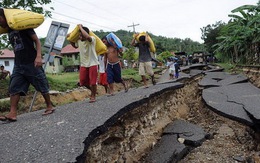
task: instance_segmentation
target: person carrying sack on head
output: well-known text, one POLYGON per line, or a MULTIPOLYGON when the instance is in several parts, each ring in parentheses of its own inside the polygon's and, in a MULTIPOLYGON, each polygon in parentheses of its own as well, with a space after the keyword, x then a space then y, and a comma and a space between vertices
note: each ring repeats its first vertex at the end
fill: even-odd
POLYGON ((41 93, 44 98, 47 107, 43 115, 47 115, 53 113, 54 111, 50 98, 49 91, 49 87, 47 79, 44 71, 42 67, 43 62, 41 52, 41 44, 35 32, 32 28, 20 30, 14 30, 9 27, 5 16, 4 9, 0 8, 0 27, 8 29, 8 34, 9 40, 13 48, 15 55, 13 73, 12 73, 9 87, 10 99, 11 104, 10 111, 6 116, 0 116, 0 121, 4 121, 15 122, 17 119, 17 109, 20 98, 20 96, 24 96, 27 94, 30 84, 33 85, 36 90, 41 93))
POLYGON ((145 35, 140 36, 137 43, 134 41, 136 41, 139 34, 137 32, 134 37, 131 43, 134 47, 138 47, 139 49, 139 75, 141 75, 144 85, 145 88, 148 88, 148 85, 146 79, 146 73, 150 75, 151 76, 152 84, 155 85, 156 83, 154 78, 154 74, 152 66, 152 57, 150 51, 150 44, 148 40, 148 36, 147 32, 145 35))

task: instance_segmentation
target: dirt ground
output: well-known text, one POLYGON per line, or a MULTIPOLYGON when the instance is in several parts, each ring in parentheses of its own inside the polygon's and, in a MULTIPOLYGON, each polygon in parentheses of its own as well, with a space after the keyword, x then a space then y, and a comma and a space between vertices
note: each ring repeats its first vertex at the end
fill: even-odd
MULTIPOLYGON (((257 135, 248 127, 235 121, 229 119, 221 116, 215 113, 202 103, 196 103, 191 109, 187 120, 192 123, 201 126, 206 132, 211 134, 212 138, 205 141, 201 146, 194 149, 190 151, 191 152, 180 161, 180 163, 234 163, 238 162, 249 163, 260 163, 260 159, 259 155, 260 153, 260 149, 256 139, 257 135)), ((190 105, 197 101, 191 100, 190 105)), ((198 101, 200 98, 198 96, 198 101)))
MULTIPOLYGON (((260 148, 259 133, 255 133, 252 129, 244 125, 237 122, 221 116, 217 114, 212 111, 202 102, 197 101, 202 101, 200 95, 198 95, 189 99, 188 98, 189 103, 188 104, 191 109, 187 120, 204 128, 204 130, 212 135, 211 139, 205 141, 201 146, 194 149, 190 151, 191 152, 180 161, 180 163, 240 163, 260 163, 260 148)), ((255 73, 248 73, 244 75, 248 76, 250 80, 256 87, 260 88, 259 72, 257 76, 255 73)))

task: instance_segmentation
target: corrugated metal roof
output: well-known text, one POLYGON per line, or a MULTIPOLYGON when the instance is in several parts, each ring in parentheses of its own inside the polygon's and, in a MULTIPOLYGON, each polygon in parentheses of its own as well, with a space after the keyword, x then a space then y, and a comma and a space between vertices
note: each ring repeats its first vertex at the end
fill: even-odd
MULTIPOLYGON (((68 45, 63 48, 62 47, 61 54, 61 55, 64 54, 79 53, 78 47, 76 50, 73 46, 72 48, 72 45, 68 44, 68 45)), ((15 58, 15 56, 14 52, 8 49, 3 49, 5 50, 0 50, 1 51, 3 52, 1 53, 0 54, 0 58, 15 58)), ((59 57, 61 57, 60 55, 59 57)))
POLYGON ((70 44, 68 44, 68 45, 63 48, 62 47, 61 54, 61 55, 65 54, 78 53, 79 52, 78 48, 76 49, 70 44))
POLYGON ((14 52, 8 49, 3 49, 5 50, 0 50, 1 51, 0 56, 0 58, 15 58, 15 56, 14 52))

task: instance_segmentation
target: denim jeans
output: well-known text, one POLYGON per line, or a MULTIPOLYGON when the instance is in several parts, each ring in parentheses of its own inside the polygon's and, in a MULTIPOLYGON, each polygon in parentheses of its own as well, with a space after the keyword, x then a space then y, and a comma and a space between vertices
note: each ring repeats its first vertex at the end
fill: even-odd
POLYGON ((49 92, 49 87, 47 79, 44 71, 42 67, 35 67, 33 62, 32 64, 22 65, 15 65, 14 67, 9 86, 9 91, 10 95, 21 94, 19 95, 24 96, 27 94, 29 86, 30 86, 31 83, 37 91, 43 93, 41 94, 45 94, 49 92))

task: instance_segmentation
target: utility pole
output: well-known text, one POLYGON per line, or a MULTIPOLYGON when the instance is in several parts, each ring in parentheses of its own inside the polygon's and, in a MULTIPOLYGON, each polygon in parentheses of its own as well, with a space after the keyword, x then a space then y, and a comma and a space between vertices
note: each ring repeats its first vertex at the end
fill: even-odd
POLYGON ((140 24, 136 24, 132 23, 134 24, 127 26, 129 27, 133 27, 133 33, 135 33, 135 26, 138 26, 140 24))

